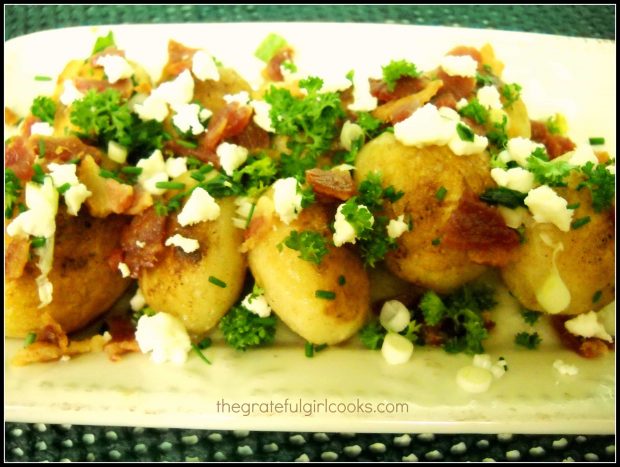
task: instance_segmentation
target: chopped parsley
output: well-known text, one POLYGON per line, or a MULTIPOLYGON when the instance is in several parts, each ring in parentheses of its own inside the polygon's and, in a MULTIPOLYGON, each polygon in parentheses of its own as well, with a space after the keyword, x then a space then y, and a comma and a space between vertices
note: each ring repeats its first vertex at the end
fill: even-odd
POLYGON ((601 299, 602 295, 602 290, 597 290, 593 295, 592 299, 592 303, 596 303, 601 299))
POLYGON ((586 177, 577 187, 578 190, 586 186, 590 190, 592 197, 592 205, 596 212, 600 212, 611 207, 615 194, 615 176, 607 170, 603 164, 596 165, 591 162, 588 162, 578 170, 586 177))
POLYGON ((465 117, 471 118, 473 120, 478 124, 485 124, 489 117, 489 112, 486 107, 482 106, 479 102, 477 98, 473 98, 469 103, 458 110, 459 114, 465 117))
POLYGON ((439 201, 443 201, 444 200, 448 190, 443 186, 441 186, 437 191, 435 194, 435 198, 439 201))
POLYGON ((249 348, 273 343, 275 336, 277 319, 274 314, 267 317, 263 318, 248 310, 241 305, 237 305, 230 310, 222 319, 219 326, 224 335, 225 340, 228 345, 238 350, 245 351, 249 348))
POLYGON ((381 176, 379 172, 370 172, 360 184, 359 188, 358 203, 365 206, 371 211, 382 210, 384 199, 394 203, 404 195, 404 192, 400 191, 396 191, 394 187, 390 185, 384 189, 381 183, 381 176))
POLYGON ((51 124, 53 124, 55 116, 56 110, 56 105, 54 101, 49 97, 43 96, 39 96, 34 99, 30 111, 32 115, 40 119, 44 122, 51 124))
POLYGON ((284 38, 279 35, 274 33, 271 33, 265 37, 254 53, 255 56, 264 62, 268 63, 278 51, 287 46, 287 42, 284 38))
POLYGON ((387 86, 389 92, 394 91, 397 81, 402 77, 409 77, 416 78, 421 74, 417 69, 416 65, 406 60, 399 60, 397 61, 393 60, 387 65, 382 67, 383 75, 383 79, 387 86))
POLYGON ((500 92, 504 100, 503 108, 510 108, 516 101, 520 99, 520 92, 522 88, 519 84, 515 83, 511 84, 506 84, 502 86, 500 92))
POLYGON ((485 64, 484 69, 486 73, 482 73, 476 72, 476 83, 477 87, 481 87, 485 86, 494 85, 496 81, 496 79, 492 72, 492 68, 487 64, 485 64))
POLYGON ((324 257, 329 251, 328 246, 328 242, 324 236, 319 232, 306 230, 306 231, 299 232, 294 229, 284 241, 284 245, 293 250, 299 251, 299 258, 312 263, 319 265, 324 257))
POLYGON ((456 130, 458 135, 461 140, 469 142, 473 142, 474 140, 474 135, 475 137, 473 130, 466 125, 460 122, 456 125, 456 130))
POLYGON ((539 183, 557 187, 566 186, 565 179, 575 167, 571 165, 568 162, 560 160, 554 160, 550 161, 540 157, 540 153, 536 154, 533 154, 527 158, 527 169, 534 174, 535 180, 539 183))
POLYGON ((526 332, 520 332, 515 337, 515 344, 522 346, 530 350, 535 350, 539 346, 542 341, 540 337, 537 332, 530 334, 526 332))
POLYGON ((5 211, 5 218, 8 219, 13 216, 14 208, 22 193, 22 187, 19 179, 11 168, 7 168, 4 173, 5 211))
POLYGON ((367 138, 371 139, 377 136, 381 133, 382 121, 374 117, 368 112, 357 112, 357 118, 356 122, 362 129, 367 138))
POLYGON ((492 129, 487 132, 487 137, 490 143, 494 145, 499 149, 503 149, 506 147, 508 140, 507 130, 506 128, 508 121, 507 116, 503 114, 503 118, 501 123, 495 122, 492 123, 492 129))
POLYGON ((526 323, 532 326, 535 324, 542 315, 542 313, 540 312, 535 311, 526 309, 523 309, 520 313, 526 323))
POLYGON ((374 350, 380 349, 382 345, 387 332, 376 319, 365 324, 361 329, 358 334, 359 338, 363 345, 369 349, 374 350))
POLYGON ((91 55, 94 55, 105 50, 106 48, 115 46, 115 40, 112 31, 108 31, 110 32, 105 36, 99 36, 96 40, 91 55))
POLYGON ((513 209, 525 205, 524 201, 528 194, 522 192, 504 187, 497 187, 495 188, 490 188, 480 195, 480 199, 488 204, 505 206, 513 209))
POLYGON ((344 275, 340 275, 338 278, 338 283, 340 286, 344 286, 346 283, 346 277, 344 275))
POLYGON ((369 209, 365 206, 358 204, 358 200, 357 197, 352 197, 342 205, 341 212, 347 221, 354 229, 357 237, 362 237, 367 231, 372 229, 374 219, 369 209))

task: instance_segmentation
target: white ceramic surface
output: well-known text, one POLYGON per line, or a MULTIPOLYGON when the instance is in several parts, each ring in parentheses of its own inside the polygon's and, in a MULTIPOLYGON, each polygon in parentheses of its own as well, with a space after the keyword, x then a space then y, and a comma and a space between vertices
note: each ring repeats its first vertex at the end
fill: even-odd
MULTIPOLYGON (((5 417, 8 421, 229 429, 363 432, 614 433, 615 423, 615 352, 591 362, 561 348, 550 329, 542 323, 535 328, 544 339, 539 351, 518 350, 512 342, 516 332, 528 330, 508 292, 501 288, 500 305, 494 315, 498 325, 485 347, 494 358, 505 356, 510 369, 505 376, 493 383, 488 393, 469 395, 456 386, 457 369, 471 363, 471 357, 448 355, 437 349, 416 349, 410 363, 389 367, 378 352, 363 350, 357 342, 323 351, 312 359, 304 358, 303 343, 285 332, 277 346, 243 353, 235 352, 218 342, 205 353, 214 364, 208 367, 193 354, 185 366, 154 365, 143 355, 132 355, 114 364, 103 355, 87 355, 70 361, 16 368, 7 363, 23 342, 5 339, 5 417), (551 365, 559 358, 580 368, 578 376, 560 376, 551 365), (379 413, 382 404, 405 404, 397 413, 379 413), (372 403, 376 413, 361 413, 357 407, 367 410, 372 403), (346 405, 349 413, 330 413, 332 408, 337 412, 346 405), (228 411, 218 409, 218 402, 227 404, 228 411)), ((409 58, 425 70, 437 63, 441 55, 459 44, 479 46, 489 41, 506 65, 504 79, 521 84, 531 116, 541 118, 560 111, 568 118, 571 137, 580 142, 594 135, 606 137, 606 148, 615 155, 615 43, 610 41, 484 30, 364 24, 254 24, 138 25, 112 27, 119 46, 157 78, 166 57, 166 44, 170 37, 189 45, 205 47, 224 63, 238 69, 253 82, 261 65, 252 55, 257 44, 271 31, 283 35, 298 51, 300 69, 340 71, 363 68, 373 72, 391 59, 409 58)), ((34 81, 35 75, 57 76, 68 60, 89 55, 95 37, 111 28, 100 26, 41 32, 5 42, 5 105, 25 114, 34 96, 51 92, 55 82, 34 81)))

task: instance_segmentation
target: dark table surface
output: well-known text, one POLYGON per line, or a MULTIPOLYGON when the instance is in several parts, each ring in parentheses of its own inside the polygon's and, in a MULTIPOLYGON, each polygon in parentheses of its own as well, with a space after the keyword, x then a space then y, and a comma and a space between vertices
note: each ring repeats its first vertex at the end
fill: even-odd
MULTIPOLYGON (((400 434, 356 434, 225 431, 11 423, 5 424, 5 460, 10 461, 209 461, 332 460, 335 454, 338 461, 394 461, 431 460, 452 461, 513 460, 547 462, 568 460, 581 461, 613 461, 615 457, 615 436, 475 434, 425 435, 409 434, 394 441, 400 434)), ((355 5, 323 6, 255 5, 174 6, 56 5, 30 6, 6 5, 5 10, 5 40, 36 31, 84 25, 140 23, 283 21, 369 22, 483 28, 544 33, 615 40, 615 5, 480 6, 468 5, 437 6, 425 5, 385 5, 365 6, 355 5)))

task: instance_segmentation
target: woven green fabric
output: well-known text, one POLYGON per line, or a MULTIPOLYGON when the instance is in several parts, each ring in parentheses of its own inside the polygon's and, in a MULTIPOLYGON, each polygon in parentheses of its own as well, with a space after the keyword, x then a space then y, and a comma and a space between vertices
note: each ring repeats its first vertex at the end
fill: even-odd
MULTIPOLYGON (((613 461, 615 457, 615 441, 613 436, 440 435, 287 433, 243 432, 178 429, 158 429, 5 423, 5 460, 10 461, 187 461, 284 461, 301 460, 324 461, 416 461, 436 460, 457 462, 486 460, 507 461, 513 460, 547 462, 568 460, 581 461, 613 461)), ((35 31, 82 25, 137 23, 274 21, 315 21, 391 23, 500 29, 610 39, 615 39, 615 6, 490 6, 432 6, 409 5, 346 6, 232 5, 205 6, 193 5, 158 6, 70 5, 7 5, 5 9, 5 40, 35 31)))
POLYGON ((615 5, 599 6, 578 5, 568 6, 455 5, 451 6, 393 5, 341 5, 301 6, 279 5, 220 5, 216 6, 194 5, 155 6, 81 5, 41 5, 31 6, 14 5, 5 7, 5 39, 41 30, 83 25, 138 23, 211 22, 264 21, 315 21, 391 23, 490 28, 611 39, 615 39, 615 5))

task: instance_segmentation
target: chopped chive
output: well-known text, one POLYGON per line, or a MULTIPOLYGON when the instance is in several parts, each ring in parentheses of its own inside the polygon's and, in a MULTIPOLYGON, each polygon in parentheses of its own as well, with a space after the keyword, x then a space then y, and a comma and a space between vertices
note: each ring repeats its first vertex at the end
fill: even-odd
POLYGON ((255 209, 256 203, 253 203, 251 207, 246 221, 245 228, 246 229, 248 228, 252 218, 255 209))
POLYGON ((48 76, 38 75, 34 77, 35 82, 36 81, 52 81, 52 78, 48 76))
POLYGON ((334 300, 336 296, 336 293, 332 291, 318 290, 316 290, 315 295, 315 297, 328 300, 334 300))
POLYGON ((42 168, 39 164, 34 164, 33 166, 34 174, 31 179, 34 182, 39 184, 43 184, 44 182, 45 174, 42 168))
POLYGON ((461 140, 471 142, 475 141, 474 140, 475 135, 473 131, 467 126, 459 122, 456 127, 457 133, 461 140))
POLYGON ((594 294, 592 298, 592 303, 596 303, 601 299, 602 295, 602 290, 597 290, 594 294))
POLYGON ((105 178, 116 178, 117 176, 118 175, 109 170, 104 169, 100 169, 99 174, 100 177, 105 178))
POLYGON ((592 145, 601 145, 605 144, 605 138, 603 137, 593 137, 589 138, 589 144, 592 145))
POLYGON ((195 169, 199 168, 202 164, 202 162, 196 158, 191 156, 187 158, 187 167, 190 169, 195 169))
POLYGON ((211 365, 211 362, 206 358, 197 345, 192 343, 191 346, 192 348, 204 362, 210 365, 211 365))
POLYGON ((156 188, 165 189, 175 189, 180 190, 185 188, 185 184, 180 182, 158 182, 155 184, 156 188))
POLYGON ((312 343, 308 342, 306 342, 305 345, 305 356, 309 358, 312 358, 314 355, 314 346, 312 343))
POLYGON ((72 159, 71 159, 66 163, 71 164, 77 164, 75 165, 79 164, 80 160, 80 158, 74 158, 72 159))
POLYGON ((46 152, 46 147, 45 140, 41 139, 39 139, 38 143, 39 155, 40 157, 44 157, 46 152))
POLYGON ((199 169, 199 173, 206 174, 210 172, 214 169, 214 166, 210 164, 203 164, 199 169))
POLYGON ((344 275, 340 275, 338 278, 338 283, 341 287, 342 286, 346 284, 346 279, 344 275))
POLYGON ((126 174, 139 175, 142 173, 143 169, 139 167, 130 166, 126 166, 121 168, 121 172, 126 174))
POLYGON ((46 243, 46 238, 41 236, 39 237, 33 237, 30 242, 32 247, 35 248, 39 248, 43 247, 46 243))
POLYGON ((590 222, 591 218, 588 216, 577 219, 571 223, 571 228, 574 230, 579 228, 582 227, 590 222))
POLYGON ((35 332, 31 332, 27 334, 27 335, 24 342, 24 347, 27 347, 36 341, 37 335, 35 332))
POLYGON ((435 195, 436 199, 440 201, 442 201, 444 200, 447 193, 447 189, 443 186, 441 186, 437 191, 435 195))
POLYGON ((567 209, 574 210, 578 209, 580 207, 580 203, 578 202, 576 203, 568 204, 566 207, 567 209))
POLYGON ((183 140, 177 140, 177 142, 180 146, 191 149, 195 149, 198 147, 197 143, 192 142, 183 140))
POLYGON ((189 176, 193 179, 199 182, 203 182, 205 178, 205 175, 202 173, 198 171, 194 172, 189 176))
POLYGON ((58 186, 57 190, 60 194, 64 194, 66 192, 71 188, 71 184, 67 182, 68 183, 65 183, 59 187, 58 186))
POLYGON ((438 238, 433 239, 431 243, 432 243, 432 245, 436 246, 440 244, 441 242, 441 238, 437 237, 438 238))
POLYGON ((314 346, 314 350, 315 352, 319 352, 327 348, 327 344, 323 343, 325 344, 316 345, 314 346))
POLYGON ((212 345, 212 341, 210 337, 205 337, 204 339, 200 341, 197 345, 199 349, 203 350, 208 348, 212 345))
POLYGON ((227 284, 219 279, 213 276, 209 276, 208 281, 217 286, 222 288, 226 288, 227 286, 227 284))

